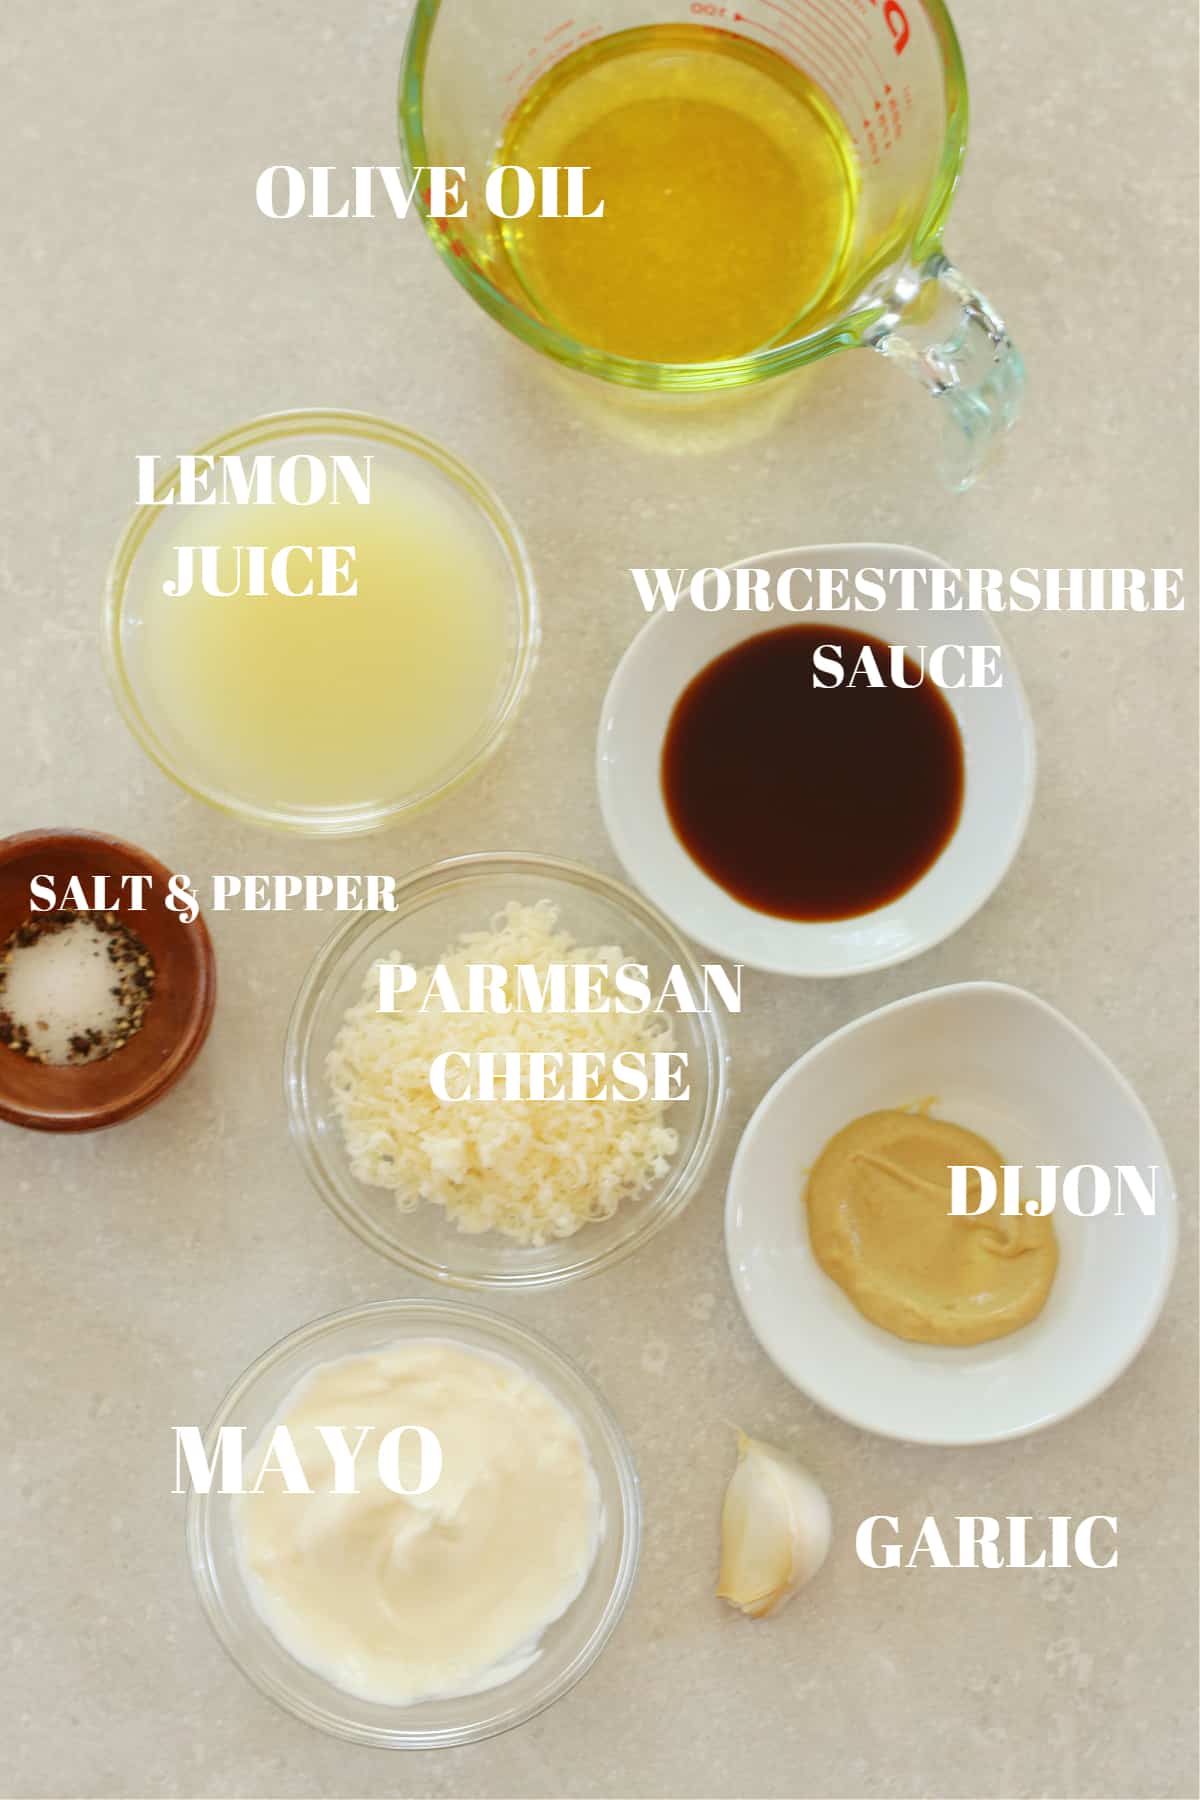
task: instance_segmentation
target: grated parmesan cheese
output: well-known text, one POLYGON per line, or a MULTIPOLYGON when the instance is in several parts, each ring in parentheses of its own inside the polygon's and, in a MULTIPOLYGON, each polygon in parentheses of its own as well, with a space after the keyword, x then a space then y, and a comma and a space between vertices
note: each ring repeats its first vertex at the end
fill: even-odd
MULTIPOLYGON (((448 1012, 435 1002, 420 1010, 433 970, 421 970, 414 992, 397 995, 395 1012, 378 1012, 378 962, 365 976, 363 998, 347 1012, 326 1064, 353 1174, 364 1183, 394 1191, 399 1210, 412 1211, 423 1201, 441 1206, 463 1233, 498 1232, 530 1247, 571 1236, 589 1221, 610 1218, 624 1201, 637 1198, 668 1173, 679 1135, 663 1123, 668 1103, 649 1094, 645 1099, 466 1100, 444 1103, 430 1089, 429 1068, 440 1052, 600 1052, 609 1064, 622 1051, 648 1054, 675 1048, 670 1015, 535 1012, 499 1015, 448 1012)), ((599 991, 610 993, 611 972, 628 960, 619 947, 580 947, 558 924, 557 908, 545 899, 530 906, 511 901, 487 930, 465 934, 440 959, 456 986, 465 989, 467 964, 532 965, 543 973, 551 963, 598 963, 609 967, 599 991)))

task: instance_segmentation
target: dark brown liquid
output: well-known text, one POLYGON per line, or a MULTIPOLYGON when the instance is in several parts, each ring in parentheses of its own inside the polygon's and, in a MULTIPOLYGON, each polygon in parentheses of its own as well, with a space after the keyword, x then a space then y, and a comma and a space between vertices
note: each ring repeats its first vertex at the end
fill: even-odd
MULTIPOLYGON (((945 848, 960 818, 964 785, 963 743, 945 695, 929 681, 909 689, 892 685, 887 644, 850 629, 796 624, 756 635, 711 662, 684 690, 671 717, 662 752, 662 786, 669 818, 684 847, 706 873, 741 902, 762 912, 793 920, 824 921, 858 916, 889 903, 914 885, 945 848), (813 686, 813 652, 820 645, 840 645, 844 685, 834 688, 813 686), (846 685, 865 646, 872 650, 887 686, 846 685)), ((920 667, 906 657, 904 680, 917 681, 920 667)))

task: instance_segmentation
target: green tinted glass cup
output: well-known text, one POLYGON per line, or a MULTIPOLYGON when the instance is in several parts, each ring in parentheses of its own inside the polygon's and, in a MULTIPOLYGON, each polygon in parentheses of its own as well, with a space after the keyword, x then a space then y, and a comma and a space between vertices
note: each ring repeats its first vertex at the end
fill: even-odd
POLYGON ((999 315, 944 253, 942 238, 967 143, 967 90, 961 52, 942 0, 753 0, 753 18, 709 0, 600 0, 575 14, 556 0, 417 0, 400 79, 400 128, 407 176, 429 166, 450 165, 467 169, 468 216, 450 221, 432 218, 418 186, 418 202, 431 238, 459 282, 485 310, 525 343, 568 366, 628 387, 666 392, 707 392, 750 386, 852 346, 873 349, 915 377, 938 402, 954 429, 948 433, 947 479, 958 489, 970 485, 989 446, 1017 418, 1024 378, 1021 360, 999 315), (507 265, 496 224, 483 205, 483 183, 514 111, 534 83, 572 51, 618 32, 682 24, 715 26, 791 60, 820 89, 843 123, 859 167, 855 237, 821 328, 790 333, 747 354, 714 362, 664 363, 614 355, 571 338, 538 311, 507 265))

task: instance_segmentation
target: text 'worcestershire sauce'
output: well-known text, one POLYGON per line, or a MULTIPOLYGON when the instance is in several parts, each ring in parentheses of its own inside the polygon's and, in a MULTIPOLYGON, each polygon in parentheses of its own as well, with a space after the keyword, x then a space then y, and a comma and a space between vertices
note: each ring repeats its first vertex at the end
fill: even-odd
MULTIPOLYGON (((964 758, 958 726, 943 693, 930 682, 899 688, 889 675, 889 646, 865 634, 840 627, 793 625, 755 635, 707 664, 682 693, 669 722, 662 753, 662 789, 671 824, 688 853, 710 877, 745 905, 777 917, 814 922, 854 917, 885 906, 913 886, 943 851, 959 822, 964 788, 964 758), (848 672, 865 649, 872 650, 886 685, 813 686, 813 655, 819 645, 838 646, 848 672)), ((905 658, 905 679, 920 683, 918 665, 905 658)))

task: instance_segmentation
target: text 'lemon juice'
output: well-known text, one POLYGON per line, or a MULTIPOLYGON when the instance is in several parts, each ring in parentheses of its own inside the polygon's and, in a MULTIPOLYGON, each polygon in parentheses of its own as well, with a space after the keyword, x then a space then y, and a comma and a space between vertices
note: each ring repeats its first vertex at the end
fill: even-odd
POLYGON ((294 823, 297 814, 397 808, 438 789, 484 749, 511 684, 518 656, 513 558, 489 518, 441 470, 418 459, 373 456, 367 503, 330 491, 311 505, 289 505, 276 495, 266 503, 176 506, 155 521, 153 554, 139 558, 139 688, 172 762, 208 794, 294 823))

